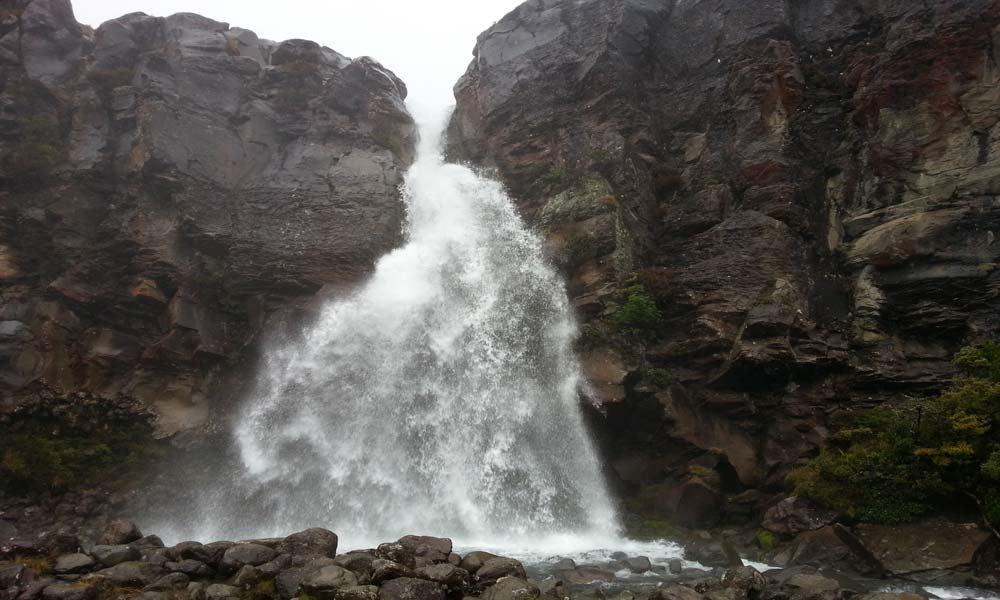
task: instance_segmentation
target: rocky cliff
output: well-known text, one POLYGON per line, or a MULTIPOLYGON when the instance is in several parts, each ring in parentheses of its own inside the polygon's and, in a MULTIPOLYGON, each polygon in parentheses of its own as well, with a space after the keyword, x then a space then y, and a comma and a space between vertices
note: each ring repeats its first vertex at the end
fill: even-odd
POLYGON ((479 37, 470 69, 455 87, 458 105, 449 130, 452 156, 496 169, 570 278, 569 290, 584 324, 580 347, 604 417, 597 421, 615 478, 633 510, 696 526, 760 515, 792 466, 824 444, 831 416, 855 408, 934 391, 954 376, 948 359, 961 345, 997 336, 1000 320, 997 230, 1000 224, 1000 3, 993 0, 808 0, 793 2, 774 0, 529 0, 479 37))
MULTIPOLYGON (((263 324, 292 316, 326 287, 350 285, 369 272, 377 258, 397 242, 404 210, 396 189, 413 153, 415 130, 404 105, 406 86, 371 58, 351 59, 308 41, 269 42, 248 31, 192 14, 158 18, 136 13, 105 23, 95 31, 76 23, 69 0, 3 0, 0 5, 0 421, 8 434, 36 434, 39 425, 93 442, 95 426, 104 430, 120 427, 108 414, 150 416, 154 435, 165 436, 200 426, 246 381, 263 324)), ((4 467, 13 472, 64 466, 77 449, 48 445, 44 435, 27 441, 50 454, 23 460, 8 447, 4 467)))

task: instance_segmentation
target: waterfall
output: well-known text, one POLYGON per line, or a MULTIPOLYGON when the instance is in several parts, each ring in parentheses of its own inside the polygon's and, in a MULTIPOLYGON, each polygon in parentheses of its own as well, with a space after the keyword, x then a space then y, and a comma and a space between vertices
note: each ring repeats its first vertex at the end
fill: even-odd
POLYGON ((617 520, 578 406, 584 382, 572 348, 576 327, 561 278, 543 257, 541 238, 526 228, 501 185, 442 158, 440 136, 445 118, 422 125, 418 158, 406 176, 403 192, 407 213, 404 245, 380 259, 371 278, 353 293, 330 302, 300 341, 269 350, 253 395, 244 404, 234 432, 240 463, 236 476, 219 484, 192 536, 209 539, 282 535, 311 526, 328 527, 342 536, 342 547, 360 547, 411 533, 447 536, 466 546, 497 547, 600 543, 617 538, 617 520))

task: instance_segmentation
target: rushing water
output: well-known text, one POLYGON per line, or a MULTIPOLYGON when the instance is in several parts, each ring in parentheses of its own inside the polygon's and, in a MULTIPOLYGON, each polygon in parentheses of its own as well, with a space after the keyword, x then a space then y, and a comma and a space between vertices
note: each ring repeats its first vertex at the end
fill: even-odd
POLYGON ((340 533, 343 547, 362 546, 412 533, 449 536, 465 547, 522 548, 555 552, 606 547, 619 538, 616 516, 578 407, 583 382, 572 348, 576 328, 561 279, 544 258, 540 238, 526 228, 500 184, 442 159, 439 136, 445 119, 437 118, 422 126, 418 158, 406 176, 403 193, 407 211, 405 245, 381 258, 371 279, 353 293, 329 303, 301 340, 269 351, 253 396, 246 400, 233 433, 241 461, 236 476, 205 492, 204 521, 174 527, 177 537, 213 539, 278 535, 316 525, 340 533))

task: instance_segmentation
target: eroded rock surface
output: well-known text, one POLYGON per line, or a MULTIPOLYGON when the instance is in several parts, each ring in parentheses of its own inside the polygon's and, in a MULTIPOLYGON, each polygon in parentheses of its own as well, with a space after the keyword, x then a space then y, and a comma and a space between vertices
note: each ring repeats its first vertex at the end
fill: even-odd
POLYGON ((545 233, 551 254, 570 277, 569 291, 584 323, 581 352, 603 412, 603 441, 621 489, 637 512, 657 513, 689 526, 761 516, 792 465, 825 443, 830 414, 897 396, 931 394, 954 376, 949 357, 962 345, 995 337, 998 329, 1000 138, 999 2, 987 0, 933 2, 836 0, 785 2, 638 0, 528 1, 479 37, 471 66, 455 88, 458 106, 449 131, 452 156, 494 168, 513 193, 524 215, 545 233), (663 319, 635 334, 624 332, 614 317, 636 283, 656 302, 663 319), (715 487, 717 508, 683 515, 668 507, 691 486, 715 487))

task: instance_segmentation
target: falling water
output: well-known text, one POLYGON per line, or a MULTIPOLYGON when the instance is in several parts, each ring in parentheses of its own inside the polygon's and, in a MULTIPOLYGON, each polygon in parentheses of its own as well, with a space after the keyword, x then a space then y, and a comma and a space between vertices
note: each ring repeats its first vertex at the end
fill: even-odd
POLYGON ((367 545, 410 533, 446 535, 467 546, 500 547, 580 544, 590 549, 617 538, 617 520, 578 406, 583 381, 572 347, 576 329, 561 279, 543 257, 541 239, 525 227, 501 185, 443 159, 439 145, 443 119, 423 128, 417 161, 407 173, 403 193, 407 211, 406 244, 380 259, 372 278, 353 294, 329 303, 301 341, 270 351, 253 396, 246 401, 234 433, 242 464, 239 475, 216 493, 194 537, 209 539, 278 535, 312 526, 326 526, 342 536, 342 547, 367 545))

